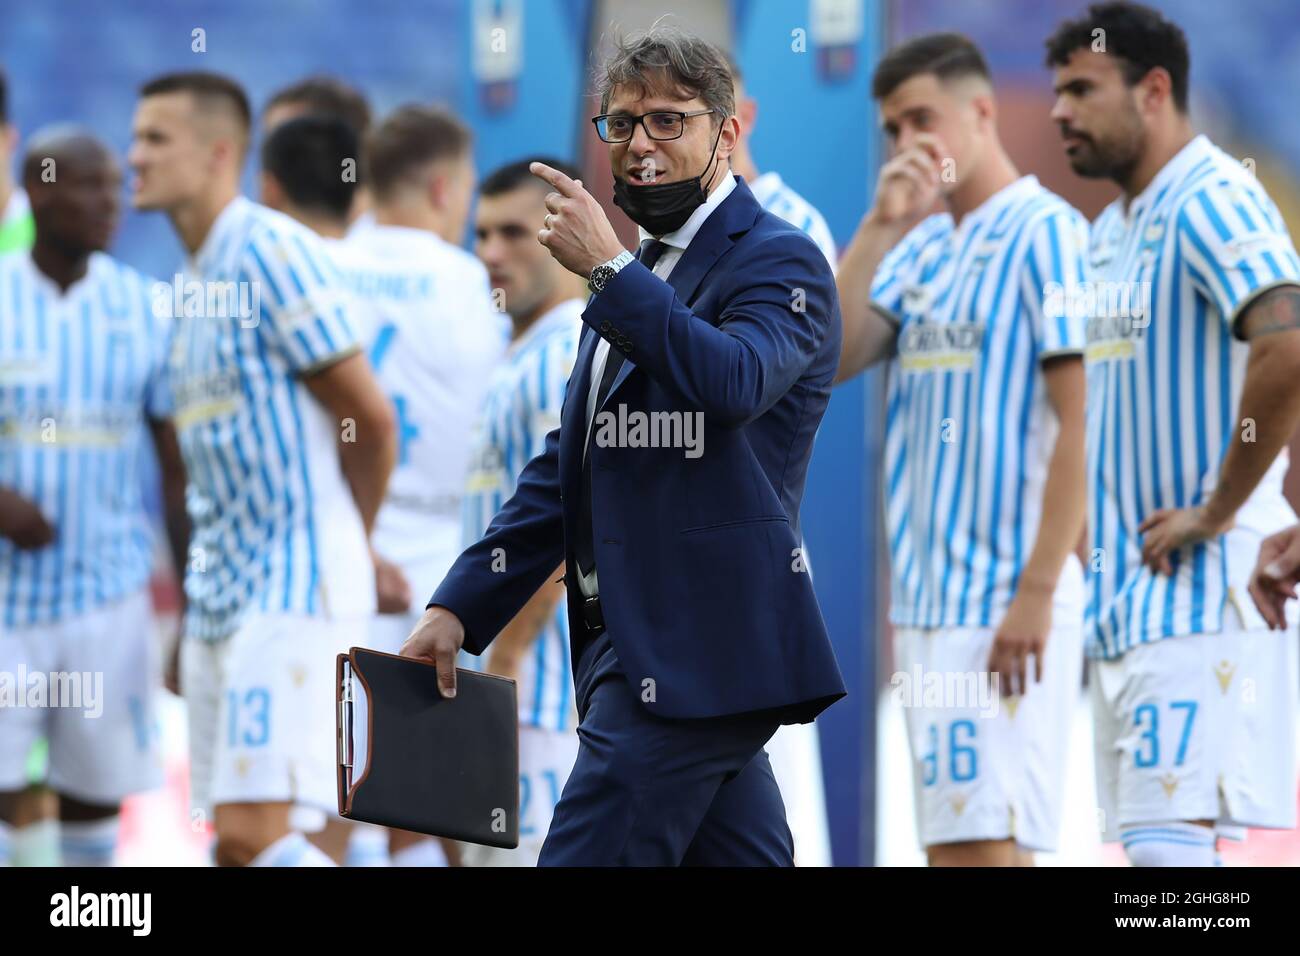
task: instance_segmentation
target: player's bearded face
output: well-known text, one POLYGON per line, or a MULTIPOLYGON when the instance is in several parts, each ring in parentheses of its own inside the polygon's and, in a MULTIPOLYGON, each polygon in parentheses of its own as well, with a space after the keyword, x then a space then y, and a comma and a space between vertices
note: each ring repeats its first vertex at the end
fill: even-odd
POLYGON ((1085 128, 1074 125, 1063 125, 1061 131, 1067 145, 1067 157, 1074 172, 1083 177, 1123 180, 1136 164, 1141 154, 1145 138, 1145 128, 1135 106, 1130 99, 1125 99, 1106 115, 1098 117, 1085 128))
POLYGON ((1064 141, 1067 158, 1076 175, 1091 178, 1107 178, 1122 182, 1136 164, 1145 146, 1145 127, 1137 106, 1138 89, 1128 87, 1116 62, 1108 56, 1078 51, 1068 64, 1055 71, 1058 100, 1052 114, 1064 141))

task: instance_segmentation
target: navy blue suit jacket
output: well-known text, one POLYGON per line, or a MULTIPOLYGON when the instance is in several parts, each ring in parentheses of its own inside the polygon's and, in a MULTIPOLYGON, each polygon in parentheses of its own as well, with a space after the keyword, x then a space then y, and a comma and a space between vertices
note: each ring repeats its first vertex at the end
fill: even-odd
POLYGON ((592 524, 602 609, 620 664, 648 710, 664 717, 707 717, 774 709, 783 722, 807 722, 846 693, 802 556, 798 514, 815 435, 828 402, 841 342, 841 322, 833 274, 820 250, 805 234, 761 208, 739 176, 735 190, 706 219, 665 282, 637 261, 626 266, 590 302, 558 429, 549 434, 544 452, 525 466, 515 491, 478 542, 460 556, 428 604, 450 608, 466 627, 465 649, 478 655, 564 560, 574 659, 585 634, 573 555, 592 361, 598 334, 627 356, 602 407, 603 411, 703 413, 703 453, 691 459, 681 447, 610 447, 591 441, 592 524))

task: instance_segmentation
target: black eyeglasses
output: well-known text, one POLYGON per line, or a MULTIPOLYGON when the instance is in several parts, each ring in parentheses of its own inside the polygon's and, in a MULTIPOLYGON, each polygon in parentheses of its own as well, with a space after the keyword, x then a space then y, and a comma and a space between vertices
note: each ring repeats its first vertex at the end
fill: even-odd
POLYGON ((671 111, 657 111, 635 116, 624 114, 602 114, 591 119, 602 141, 609 143, 626 142, 632 138, 636 125, 640 123, 650 138, 661 141, 679 138, 683 135, 686 119, 715 112, 714 108, 689 112, 671 111))

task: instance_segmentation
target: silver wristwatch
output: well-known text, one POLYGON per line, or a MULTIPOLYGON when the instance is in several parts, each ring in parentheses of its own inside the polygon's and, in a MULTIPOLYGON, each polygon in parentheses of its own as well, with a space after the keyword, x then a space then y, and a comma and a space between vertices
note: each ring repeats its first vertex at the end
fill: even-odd
POLYGON ((601 292, 609 281, 625 266, 633 261, 635 257, 629 252, 625 250, 611 259, 594 267, 591 272, 588 285, 593 294, 601 292))

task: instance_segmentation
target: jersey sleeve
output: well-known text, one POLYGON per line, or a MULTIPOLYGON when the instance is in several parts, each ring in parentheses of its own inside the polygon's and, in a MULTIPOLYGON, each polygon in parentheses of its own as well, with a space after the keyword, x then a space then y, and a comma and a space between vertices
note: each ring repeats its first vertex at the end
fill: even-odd
POLYGON ((872 281, 870 295, 871 303, 897 326, 901 324, 901 311, 903 296, 909 276, 913 270, 917 253, 921 244, 918 234, 925 224, 921 225, 907 235, 885 255, 877 269, 872 281))
POLYGON ((810 209, 807 226, 805 230, 814 241, 827 259, 833 271, 837 268, 838 260, 838 250, 829 226, 823 216, 816 209, 810 209))
POLYGON ((1021 295, 1025 313, 1029 318, 1039 360, 1065 355, 1082 354, 1085 348, 1086 318, 1081 306, 1085 300, 1087 273, 1087 222, 1081 215, 1069 207, 1052 210, 1030 225, 1025 261, 1021 273, 1021 295))
POLYGON ((1262 189, 1227 179, 1203 187, 1185 201, 1178 215, 1179 246, 1191 283, 1215 307, 1234 334, 1241 335, 1237 324, 1246 307, 1262 293, 1281 285, 1300 285, 1300 261, 1279 212, 1262 189))
POLYGON ((255 315, 252 321, 282 355, 291 371, 303 377, 321 370, 360 349, 356 316, 348 314, 355 310, 355 301, 350 295, 336 267, 316 237, 295 233, 266 233, 251 244, 241 268, 240 279, 252 283, 251 296, 255 315))

